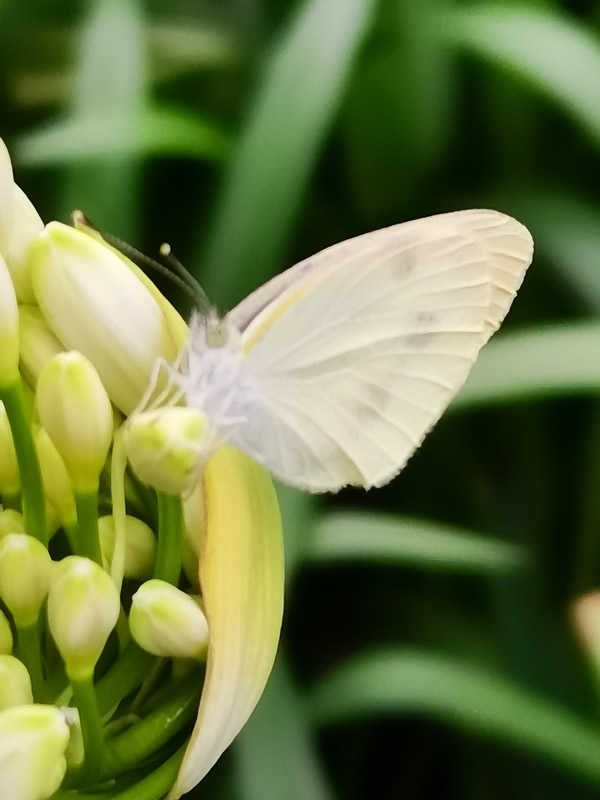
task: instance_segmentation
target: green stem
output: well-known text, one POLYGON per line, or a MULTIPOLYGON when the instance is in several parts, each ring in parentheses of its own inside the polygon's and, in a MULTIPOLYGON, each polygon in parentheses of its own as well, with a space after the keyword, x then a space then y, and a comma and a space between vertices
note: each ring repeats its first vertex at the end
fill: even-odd
POLYGON ((45 545, 48 541, 45 516, 45 508, 42 479, 24 398, 21 381, 0 388, 0 399, 4 404, 11 429, 19 468, 23 508, 27 533, 38 539, 45 545))
POLYGON ((141 684, 149 669, 154 657, 140 648, 132 639, 127 645, 118 659, 96 684, 96 695, 99 708, 103 716, 115 707, 141 684))
POLYGON ((154 569, 154 577, 163 580, 177 586, 182 565, 183 543, 183 511, 180 496, 157 492, 158 506, 158 538, 154 569))
POLYGON ((42 662, 40 631, 38 621, 38 617, 34 622, 27 625, 22 625, 16 624, 17 638, 17 648, 20 659, 26 667, 29 673, 32 685, 32 690, 35 701, 40 702, 44 699, 45 689, 45 683, 42 662))
POLYGON ((73 690, 73 699, 79 713, 84 749, 84 761, 80 772, 86 781, 92 782, 98 778, 102 770, 105 754, 104 738, 101 718, 93 682, 93 673, 83 678, 71 678, 71 683, 73 690))
POLYGON ((194 720, 197 714, 202 685, 201 676, 196 672, 179 686, 176 691, 169 699, 139 722, 120 734, 109 740, 106 747, 106 758, 104 765, 103 778, 109 778, 132 769, 149 758, 194 720))
POLYGON ((2 492, 2 501, 4 508, 21 511, 21 495, 19 491, 13 492, 2 492))
POLYGON ((79 554, 91 559, 101 565, 102 561, 98 529, 98 487, 87 491, 75 491, 75 497, 77 516, 78 542, 79 554))
POLYGON ((114 795, 113 800, 161 800, 174 785, 187 745, 187 740, 173 755, 158 768, 144 778, 125 790, 114 795))

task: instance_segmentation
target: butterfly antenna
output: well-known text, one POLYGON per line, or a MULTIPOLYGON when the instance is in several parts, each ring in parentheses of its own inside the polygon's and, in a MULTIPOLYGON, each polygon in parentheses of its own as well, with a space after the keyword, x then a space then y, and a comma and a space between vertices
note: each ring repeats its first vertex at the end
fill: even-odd
MULTIPOLYGON (((101 236, 103 240, 140 266, 145 266, 160 274, 186 293, 192 299, 202 312, 206 312, 212 307, 203 289, 188 271, 171 255, 169 246, 167 244, 169 258, 165 259, 168 266, 157 261, 128 243, 113 235, 103 232, 88 219, 81 211, 77 210, 72 213, 73 222, 90 229, 101 236)), ((163 255, 164 244, 160 249, 161 255, 163 255)))

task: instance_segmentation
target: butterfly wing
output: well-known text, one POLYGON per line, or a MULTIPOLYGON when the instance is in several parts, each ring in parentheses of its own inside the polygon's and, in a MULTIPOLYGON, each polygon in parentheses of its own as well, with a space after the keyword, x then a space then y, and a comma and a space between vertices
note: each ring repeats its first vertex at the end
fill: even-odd
POLYGON ((349 484, 367 487, 387 483, 402 467, 443 412, 464 381, 478 353, 505 316, 533 255, 532 236, 519 222, 495 211, 475 210, 440 215, 379 230, 328 248, 266 284, 232 312, 231 318, 242 330, 246 354, 243 367, 252 389, 245 401, 246 422, 235 430, 230 440, 285 482, 312 491, 332 491, 349 484))

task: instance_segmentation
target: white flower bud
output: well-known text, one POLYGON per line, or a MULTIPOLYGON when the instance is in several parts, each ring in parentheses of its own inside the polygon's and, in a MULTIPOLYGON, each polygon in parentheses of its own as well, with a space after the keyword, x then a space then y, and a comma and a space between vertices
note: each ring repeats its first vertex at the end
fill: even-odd
POLYGON ((40 374, 48 362, 57 354, 64 351, 64 348, 48 326, 43 315, 37 306, 23 305, 19 307, 19 326, 21 369, 30 386, 35 387, 40 374))
POLYGON ((52 571, 52 561, 46 548, 34 537, 19 533, 7 535, 0 540, 0 596, 13 616, 17 625, 25 627, 35 623, 41 607, 48 593, 52 571))
POLYGON ((64 755, 68 742, 69 734, 67 725, 61 712, 53 706, 37 705, 23 705, 13 707, 0 712, 0 786, 2 790, 2 797, 12 800, 48 800, 60 787, 66 771, 66 761, 64 755))
POLYGON ((4 509, 0 511, 0 539, 10 533, 26 533, 24 519, 21 513, 12 509, 4 509))
POLYGON ((77 521, 75 501, 72 484, 64 462, 45 429, 39 427, 35 433, 35 443, 44 489, 44 493, 50 505, 56 512, 60 522, 64 526, 75 526, 77 521))
POLYGON ((88 559, 76 556, 69 556, 56 565, 48 599, 48 618, 50 630, 60 653, 66 665, 69 677, 75 681, 89 678, 112 630, 116 624, 120 609, 119 593, 108 574, 96 563, 88 559))
MULTIPOLYGON (((152 575, 156 546, 156 538, 151 528, 144 522, 130 515, 125 516, 125 554, 124 577, 140 580, 145 580, 152 575)), ((103 558, 106 562, 106 568, 109 573, 114 552, 115 538, 115 523, 112 515, 107 515, 99 518, 98 525, 100 541, 103 558)))
POLYGON ((133 596, 129 619, 130 629, 135 640, 145 650, 155 655, 166 657, 204 659, 208 643, 208 625, 204 614, 198 604, 191 597, 172 585, 161 580, 153 579, 143 584, 133 596))
POLYGON ((20 187, 13 184, 13 219, 6 260, 14 285, 17 298, 20 303, 35 303, 35 296, 32 283, 31 262, 29 257, 31 245, 44 228, 43 222, 32 204, 20 187))
POLYGON ((0 711, 16 706, 31 704, 33 703, 33 697, 30 677, 26 667, 21 661, 11 655, 0 655, 0 711))
POLYGON ((18 463, 11 428, 5 408, 2 402, 0 402, 0 493, 10 495, 18 493, 20 486, 20 481, 18 463))
POLYGON ((168 407, 137 414, 130 418, 125 429, 125 444, 129 461, 139 480, 160 491, 170 494, 180 494, 186 491, 197 476, 200 455, 207 428, 205 416, 199 410, 183 407, 168 407))
POLYGON ((75 490, 84 492, 95 489, 110 447, 113 433, 113 418, 110 400, 94 367, 86 358, 76 351, 56 355, 44 368, 39 378, 37 388, 37 405, 41 423, 48 433, 64 462, 75 490))
POLYGON ((14 198, 13 191, 14 181, 11 160, 8 151, 4 142, 0 138, 0 254, 6 256, 8 250, 11 234, 13 219, 13 206, 14 198))
POLYGON ((0 254, 0 386, 9 386, 15 383, 19 378, 18 368, 19 364, 19 324, 17 300, 11 277, 7 265, 0 254))
POLYGON ((13 636, 11 627, 9 621, 4 613, 0 610, 0 654, 5 655, 11 654, 13 650, 13 636))
POLYGON ((79 350, 94 364, 112 400, 119 409, 129 415, 139 402, 149 383, 157 357, 161 356, 170 362, 174 361, 187 336, 185 324, 172 310, 167 314, 167 306, 157 300, 137 275, 135 265, 128 266, 112 249, 92 236, 56 222, 51 222, 34 244, 32 251, 34 288, 38 302, 52 330, 66 347, 79 350))

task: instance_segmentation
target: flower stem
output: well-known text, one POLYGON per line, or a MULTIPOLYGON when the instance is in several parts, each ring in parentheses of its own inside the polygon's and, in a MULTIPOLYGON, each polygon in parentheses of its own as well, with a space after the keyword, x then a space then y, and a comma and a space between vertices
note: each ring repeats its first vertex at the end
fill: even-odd
POLYGON ((98 778, 101 772, 105 753, 104 738, 101 719, 94 687, 93 673, 86 677, 80 678, 70 677, 73 690, 73 699, 79 713, 84 749, 84 762, 82 768, 82 775, 86 781, 92 782, 98 778))
POLYGON ((12 493, 6 492, 2 493, 2 501, 4 508, 20 511, 21 509, 21 496, 20 491, 16 491, 18 492, 12 493))
POLYGON ((187 745, 187 740, 173 755, 154 771, 127 789, 113 796, 113 800, 161 800, 174 785, 187 745))
POLYGON ((182 565, 183 543, 183 511, 180 496, 157 492, 158 504, 158 538, 154 569, 154 577, 177 586, 182 565))
POLYGON ((99 708, 103 715, 113 708, 140 685, 148 671, 154 657, 140 648, 134 641, 130 641, 126 646, 118 659, 96 684, 96 695, 99 708))
POLYGON ((42 480, 25 403, 22 385, 20 381, 0 388, 0 399, 4 404, 11 429, 19 468, 24 517, 27 533, 40 540, 43 544, 47 544, 47 534, 45 516, 45 509, 42 480))
POLYGON ((88 491, 75 491, 75 497, 77 516, 78 542, 79 554, 91 559, 101 565, 102 561, 98 529, 98 487, 88 491))
POLYGON ((32 685, 32 690, 35 701, 41 702, 43 699, 45 684, 42 663, 40 632, 37 617, 35 621, 27 625, 16 625, 17 635, 17 646, 20 659, 26 667, 29 673, 32 685))

